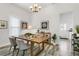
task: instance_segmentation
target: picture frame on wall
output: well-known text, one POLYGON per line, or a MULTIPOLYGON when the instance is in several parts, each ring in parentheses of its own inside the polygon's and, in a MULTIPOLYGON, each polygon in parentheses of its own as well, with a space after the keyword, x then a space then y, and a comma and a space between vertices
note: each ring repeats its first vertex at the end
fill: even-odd
POLYGON ((22 23, 21 26, 22 24, 22 29, 27 29, 27 22, 22 22, 22 23))
POLYGON ((2 20, 0 20, 0 29, 7 29, 8 25, 8 21, 2 20))
POLYGON ((41 29, 49 29, 49 21, 48 20, 46 21, 42 21, 41 24, 41 29))

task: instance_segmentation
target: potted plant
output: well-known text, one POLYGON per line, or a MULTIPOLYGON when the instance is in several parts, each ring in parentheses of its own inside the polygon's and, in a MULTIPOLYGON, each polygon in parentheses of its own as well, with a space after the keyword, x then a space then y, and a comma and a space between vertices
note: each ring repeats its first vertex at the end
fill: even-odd
POLYGON ((54 41, 55 42, 57 38, 56 34, 55 33, 52 37, 52 38, 54 41))
POLYGON ((25 36, 28 37, 32 36, 34 34, 30 33, 26 33, 25 36))
POLYGON ((76 25, 76 28, 77 36, 79 36, 79 25, 76 25))

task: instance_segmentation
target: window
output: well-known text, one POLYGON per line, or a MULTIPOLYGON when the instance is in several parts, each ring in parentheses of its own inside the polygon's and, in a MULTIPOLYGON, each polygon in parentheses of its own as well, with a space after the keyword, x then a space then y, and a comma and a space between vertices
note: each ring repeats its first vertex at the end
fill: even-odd
POLYGON ((66 30, 67 26, 66 24, 61 24, 60 26, 62 27, 59 29, 63 30, 66 30))
POLYGON ((20 19, 19 19, 15 17, 10 17, 9 22, 9 36, 19 36, 20 32, 20 19))

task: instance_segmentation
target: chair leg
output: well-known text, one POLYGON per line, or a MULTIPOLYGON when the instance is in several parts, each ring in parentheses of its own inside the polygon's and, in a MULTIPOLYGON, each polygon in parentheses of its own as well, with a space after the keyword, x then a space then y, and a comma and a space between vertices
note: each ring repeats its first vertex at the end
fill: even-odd
POLYGON ((18 48, 17 54, 16 57, 19 53, 19 50, 18 48))
POLYGON ((9 53, 10 53, 12 46, 10 46, 9 53))
POLYGON ((12 56, 14 56, 14 53, 16 49, 16 46, 14 46, 12 56))
POLYGON ((75 49, 73 47, 73 56, 75 56, 75 49))
POLYGON ((23 50, 23 57, 25 54, 25 50, 23 50))
POLYGON ((75 54, 73 50, 73 52, 73 57, 75 54))
POLYGON ((14 56, 14 53, 15 49, 13 47, 13 51, 12 56, 14 56))

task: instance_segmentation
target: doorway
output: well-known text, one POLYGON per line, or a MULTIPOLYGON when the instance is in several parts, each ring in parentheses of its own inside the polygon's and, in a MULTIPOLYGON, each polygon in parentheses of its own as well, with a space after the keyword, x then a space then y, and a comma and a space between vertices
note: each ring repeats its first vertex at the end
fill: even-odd
POLYGON ((70 33, 69 35, 70 31, 72 31, 73 25, 73 17, 72 12, 66 12, 68 13, 64 13, 60 14, 59 27, 60 28, 59 32, 59 36, 62 38, 69 38, 70 37, 70 33))
POLYGON ((59 27, 60 31, 59 29, 59 39, 60 37, 59 42, 59 55, 63 56, 67 56, 72 55, 71 41, 70 36, 71 36, 71 32, 73 28, 73 17, 72 12, 66 12, 68 13, 64 13, 60 14, 59 27), (62 38, 62 39, 61 40, 61 38, 62 38))

